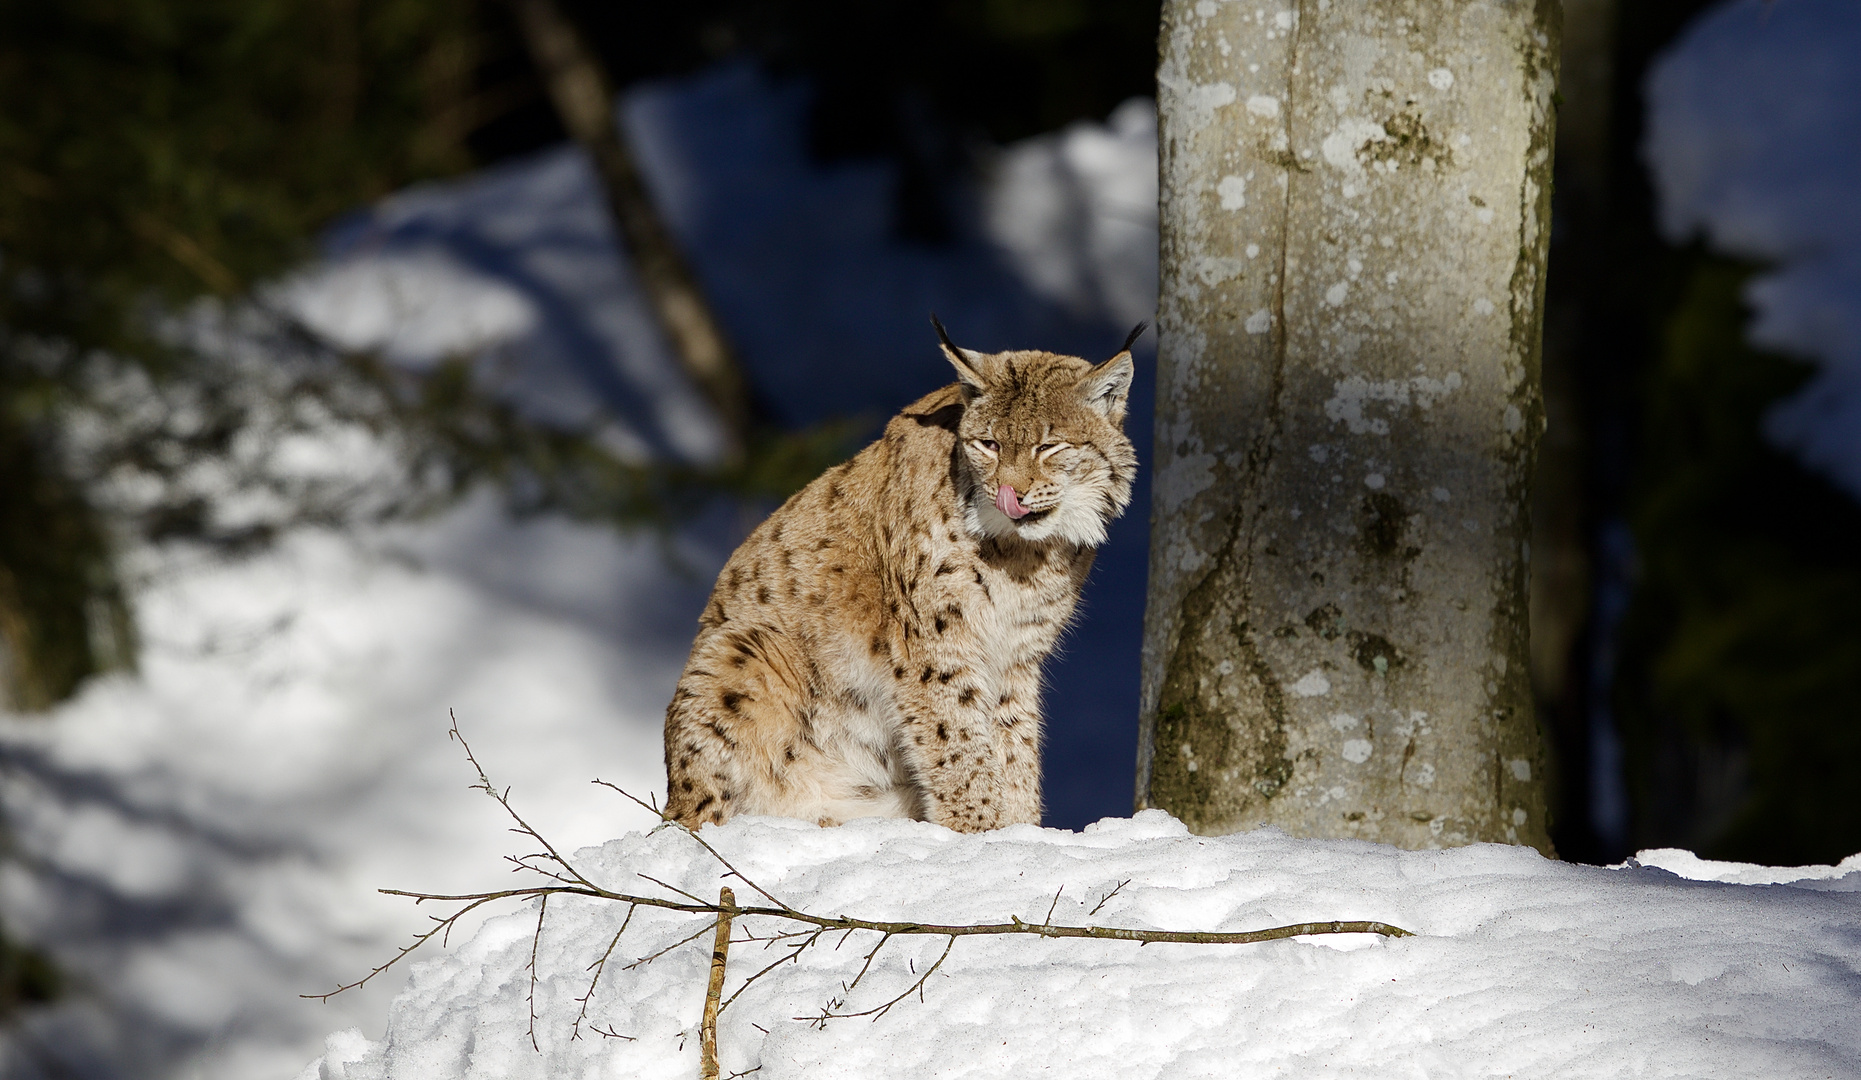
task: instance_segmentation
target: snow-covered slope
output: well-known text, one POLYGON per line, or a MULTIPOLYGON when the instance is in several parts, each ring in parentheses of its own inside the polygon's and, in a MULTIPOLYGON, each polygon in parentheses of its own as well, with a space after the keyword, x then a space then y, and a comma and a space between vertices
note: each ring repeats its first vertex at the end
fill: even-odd
MULTIPOLYGON (((484 496, 433 520, 385 528, 291 529, 271 549, 230 556, 177 543, 129 553, 144 652, 139 673, 102 680, 48 717, 0 717, 0 798, 12 857, 0 864, 0 921, 10 939, 45 948, 70 978, 67 996, 0 1033, 0 1072, 12 1077, 291 1077, 334 1027, 378 1032, 402 973, 325 1005, 299 999, 355 977, 389 953, 425 916, 374 893, 378 887, 467 888, 502 882, 503 824, 476 793, 445 735, 450 709, 498 777, 521 790, 540 823, 571 846, 617 836, 627 818, 587 782, 597 775, 648 792, 662 781, 660 722, 715 568, 754 520, 732 507, 684 524, 668 561, 659 540, 551 519, 514 522, 484 496)), ((889 236, 890 172, 876 164, 817 167, 802 153, 805 89, 734 66, 628 95, 627 121, 653 181, 773 412, 795 423, 860 412, 875 420, 950 377, 927 325, 930 310, 975 347, 1039 346, 1106 355, 1150 304, 1143 282, 1154 280, 1154 132, 1145 103, 1125 107, 1116 126, 1088 125, 1004 152, 997 177, 974 195, 960 242, 937 250, 900 245, 889 236), (991 234, 983 205, 1040 207, 1047 194, 1011 191, 1029 159, 1085 201, 1009 238, 991 234), (1070 282, 1115 282, 1082 300, 1017 268, 1038 263, 1070 282), (1063 244, 1075 227, 1095 239, 1063 244)), ((715 426, 664 353, 617 254, 584 160, 566 149, 394 196, 335 229, 325 261, 276 286, 266 297, 336 342, 418 369, 455 354, 474 358, 482 380, 538 419, 592 426, 622 453, 702 459, 715 448, 715 426)), ((1119 524, 1048 700, 1056 731, 1048 791, 1059 820, 1077 824, 1129 806, 1145 523, 1140 512, 1119 524)), ((275 495, 241 487, 242 469, 390 486, 406 481, 386 442, 353 425, 242 437, 240 469, 209 462, 188 479, 231 522, 278 512, 275 495)), ((203 309, 176 331, 244 355, 264 346, 239 315, 203 309)), ((176 406, 126 382, 156 412, 176 406)))
POLYGON ((1861 5, 1848 0, 1731 0, 1695 22, 1656 64, 1647 80, 1648 132, 1645 153, 1655 181, 1663 228, 1675 242, 1701 235, 1717 249, 1774 266, 1749 285, 1746 296, 1754 309, 1753 342, 1820 362, 1820 372, 1806 388, 1776 407, 1769 418, 1770 436, 1861 498, 1861 61, 1861 5))
MULTIPOLYGON (((1800 1078, 1861 1076, 1861 860, 1796 872, 1713 864, 1714 875, 1758 871, 1770 886, 1693 879, 1647 865, 1607 869, 1556 863, 1523 848, 1489 845, 1416 853, 1353 841, 1297 841, 1274 830, 1202 839, 1159 811, 1070 833, 1021 827, 970 837, 919 822, 865 821, 830 830, 778 819, 748 819, 703 833, 744 874, 790 905, 819 914, 947 923, 1051 921, 1173 930, 1240 930, 1329 919, 1381 919, 1415 932, 1416 938, 1312 937, 1254 945, 1153 944, 1005 937, 962 937, 925 988, 881 1017, 809 1023, 825 1006, 854 1013, 903 993, 942 951, 946 938, 893 938, 854 992, 844 991, 879 935, 826 940, 755 982, 719 1021, 723 1073, 756 1070, 757 1080, 859 1080, 1057 1076, 1130 1080, 1248 1077, 1649 1077, 1800 1078)), ((300 1080, 616 1077, 686 1079, 698 1074, 698 1024, 711 952, 705 917, 643 909, 635 913, 572 1038, 594 964, 628 915, 624 904, 560 897, 550 903, 539 939, 534 905, 488 923, 473 942, 421 967, 395 1003, 382 1041, 340 1032, 300 1080), (697 931, 698 938, 640 967, 622 968, 697 931)), ((742 904, 758 899, 681 831, 632 834, 572 858, 606 889, 670 896, 640 874, 704 897, 732 884, 742 904)), ((732 949, 725 996, 788 949, 740 939, 732 949)), ((743 919, 737 937, 794 929, 771 919, 743 919)))
POLYGON ((288 1077, 331 1026, 378 1026, 394 983, 327 1007, 298 999, 365 973, 420 917, 374 891, 394 883, 476 888, 503 881, 504 823, 473 791, 446 734, 451 709, 489 763, 529 794, 537 816, 577 845, 612 837, 628 818, 586 790, 592 772, 645 789, 662 782, 658 722, 683 657, 682 617, 700 587, 670 574, 654 541, 618 542, 608 531, 548 521, 511 524, 493 499, 481 499, 428 526, 363 535, 299 532, 263 556, 229 562, 174 549, 151 556, 139 598, 144 645, 140 675, 104 680, 54 716, 0 722, 1 797, 15 855, 0 875, 8 933, 47 948, 77 983, 64 1005, 24 1017, 9 1045, 6 1075, 161 1076, 184 1064, 189 1076, 288 1077))

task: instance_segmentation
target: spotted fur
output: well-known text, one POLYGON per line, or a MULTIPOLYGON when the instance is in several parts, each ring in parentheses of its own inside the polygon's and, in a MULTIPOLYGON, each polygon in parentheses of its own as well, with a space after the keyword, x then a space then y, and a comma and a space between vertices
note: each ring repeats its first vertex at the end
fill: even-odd
POLYGON ((1045 352, 976 353, 952 345, 937 327, 960 380, 913 403, 889 423, 880 439, 791 498, 742 543, 721 573, 666 719, 667 813, 687 825, 724 821, 739 813, 790 816, 829 825, 868 816, 914 817, 973 832, 1040 819, 1040 669, 1074 611, 1097 545, 1129 502, 1137 455, 1121 429, 1133 368, 1129 345, 1103 364, 1045 352), (1003 484, 1013 487, 1018 521, 997 506, 1003 484))

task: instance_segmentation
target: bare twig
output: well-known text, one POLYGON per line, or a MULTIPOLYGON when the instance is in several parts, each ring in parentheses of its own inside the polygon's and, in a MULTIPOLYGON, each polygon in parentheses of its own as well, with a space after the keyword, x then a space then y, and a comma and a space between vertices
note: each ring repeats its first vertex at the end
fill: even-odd
POLYGON ((459 728, 455 712, 449 710, 450 726, 448 736, 458 742, 480 781, 474 788, 485 792, 499 804, 517 825, 513 831, 529 837, 542 846, 546 854, 542 855, 558 865, 578 883, 593 888, 593 883, 586 878, 519 814, 509 802, 507 789, 501 793, 492 785, 483 767, 479 763, 459 728))
POLYGON ((1111 890, 1086 914, 1088 918, 1095 915, 1111 899, 1121 891, 1125 886, 1129 885, 1132 879, 1126 879, 1111 890))
POLYGON ((547 858, 541 854, 521 857, 505 856, 505 860, 512 864, 512 872, 523 871, 529 871, 569 885, 580 884, 577 880, 546 868, 530 864, 527 860, 533 858, 547 858))
POLYGON ((649 875, 640 872, 637 876, 670 891, 686 897, 701 905, 705 903, 702 899, 691 893, 649 875))
POLYGON ((1049 910, 1043 922, 1051 923, 1053 914, 1057 907, 1058 901, 1064 889, 1064 884, 1057 889, 1049 910))
POLYGON ((807 947, 813 944, 826 931, 818 930, 803 933, 807 940, 786 946, 792 950, 788 955, 778 959, 749 977, 720 1007, 720 1014, 757 980, 783 964, 796 961, 807 947))
POLYGON ((673 826, 682 831, 707 851, 712 857, 726 868, 730 875, 736 877, 773 904, 786 910, 793 910, 787 905, 744 874, 693 829, 668 816, 653 803, 642 800, 614 784, 597 778, 592 783, 611 789, 651 813, 665 825, 673 826))
MULTIPOLYGON (((1413 936, 1410 932, 1381 921, 1360 920, 1299 923, 1259 930, 1232 932, 1184 931, 1030 923, 1013 916, 1008 923, 976 924, 942 924, 864 919, 847 916, 821 916, 796 909, 752 906, 733 908, 736 917, 767 917, 787 919, 833 931, 870 931, 900 935, 958 936, 1023 934, 1051 938, 1083 938, 1158 943, 1249 944, 1301 936, 1364 933, 1393 937, 1413 936)), ((547 894, 576 895, 688 913, 718 915, 723 911, 715 902, 687 902, 615 892, 597 887, 550 885, 483 893, 436 894, 390 889, 377 890, 384 894, 410 897, 418 901, 486 902, 509 898, 535 898, 547 894)))
POLYGON ((922 1001, 922 989, 930 977, 944 963, 954 946, 956 935, 951 935, 937 961, 928 968, 919 979, 903 992, 879 1006, 857 1012, 837 1012, 825 1007, 819 1015, 812 1017, 796 1017, 795 1020, 807 1020, 814 1026, 824 1028, 828 1020, 871 1016, 875 1021, 890 1011, 893 1007, 907 998, 914 992, 918 992, 922 1001))
POLYGON ((700 1047, 701 1057, 700 1080, 717 1080, 719 1073, 716 1026, 725 975, 735 901, 733 891, 725 885, 720 891, 718 915, 707 989, 700 1027, 700 1047))
POLYGON ((843 990, 850 994, 860 983, 870 968, 874 959, 891 939, 892 935, 888 933, 881 936, 880 940, 866 956, 860 969, 851 982, 843 984, 843 990))
MULTIPOLYGON (((373 969, 360 979, 321 994, 301 994, 301 998, 323 1001, 348 990, 360 988, 435 937, 440 936, 443 943, 458 920, 474 909, 497 900, 530 894, 530 890, 510 890, 500 893, 445 898, 469 901, 465 907, 442 919, 437 917, 432 920, 437 924, 432 929, 417 935, 411 943, 399 949, 395 956, 373 969)), ((397 893, 392 890, 379 890, 385 893, 414 896, 416 903, 429 898, 410 893, 397 893)))
MULTIPOLYGON (((697 930, 683 938, 648 955, 637 959, 633 962, 624 966, 622 970, 632 970, 649 964, 683 945, 699 939, 706 933, 712 930, 715 922, 702 926, 697 930)), ((723 913, 717 909, 710 909, 718 912, 719 920, 723 913)))
MULTIPOLYGON (((1362 920, 1300 923, 1258 930, 1234 932, 1176 931, 1026 922, 1014 916, 1009 923, 959 925, 861 919, 848 916, 820 916, 785 905, 778 907, 734 907, 735 917, 770 917, 798 922, 825 931, 871 931, 886 935, 970 936, 1023 934, 1042 937, 1132 941, 1145 943, 1249 944, 1301 936, 1368 933, 1391 937, 1413 936, 1408 931, 1382 921, 1362 920)), ((693 914, 722 915, 723 909, 716 903, 621 893, 590 885, 546 885, 478 893, 442 894, 393 889, 377 890, 386 895, 406 896, 416 901, 457 902, 467 905, 404 947, 396 956, 358 980, 325 993, 302 996, 322 1000, 362 985, 449 928, 464 915, 482 905, 504 899, 535 899, 551 895, 572 895, 693 914)), ((626 966, 636 968, 683 944, 702 936, 709 924, 676 943, 626 966)))
POLYGON ((580 1026, 586 1018, 591 1003, 606 965, 637 910, 637 906, 630 906, 626 916, 599 959, 590 965, 588 969, 594 973, 586 993, 579 1000, 580 1008, 571 1029, 571 1040, 579 1039, 580 1026))
POLYGON ((539 901, 537 923, 533 936, 531 957, 528 964, 529 976, 528 998, 529 1022, 528 1033, 534 1049, 540 1053, 540 1047, 536 1035, 536 1017, 535 996, 537 980, 537 958, 549 897, 546 893, 539 901))

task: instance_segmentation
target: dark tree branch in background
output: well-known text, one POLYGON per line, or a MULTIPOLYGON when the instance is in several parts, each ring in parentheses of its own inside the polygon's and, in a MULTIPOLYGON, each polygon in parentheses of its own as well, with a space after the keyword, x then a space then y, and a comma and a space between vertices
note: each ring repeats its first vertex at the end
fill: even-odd
POLYGON ((637 165, 622 138, 613 106, 614 94, 594 53, 554 0, 507 0, 562 124, 591 157, 622 241, 676 357, 721 418, 728 437, 726 460, 733 465, 743 453, 750 418, 745 383, 735 354, 670 232, 656 210, 637 165))

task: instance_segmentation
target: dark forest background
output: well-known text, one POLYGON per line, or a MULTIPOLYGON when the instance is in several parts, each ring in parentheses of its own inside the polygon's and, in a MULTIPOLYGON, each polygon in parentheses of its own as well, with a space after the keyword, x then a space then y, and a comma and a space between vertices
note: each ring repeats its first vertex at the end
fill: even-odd
MULTIPOLYGON (((1756 268, 1660 241, 1639 153, 1642 73, 1705 3, 1698 0, 1571 1, 1545 353, 1550 428, 1536 500, 1535 673, 1555 768, 1555 840, 1564 858, 1602 862, 1654 845, 1771 864, 1836 861, 1861 849, 1861 824, 1849 794, 1861 786, 1861 707, 1850 684, 1861 657, 1861 506, 1761 438, 1760 415, 1810 376, 1808 365, 1745 346, 1739 286, 1756 268)), ((203 533, 198 507, 155 506, 133 520, 110 519, 62 448, 65 418, 90 395, 98 355, 137 367, 159 383, 214 386, 223 373, 150 329, 156 313, 204 295, 232 298, 314 253, 318 232, 346 212, 419 179, 461 173, 563 141, 565 132, 504 4, 400 0, 0 0, 0 651, 13 707, 40 711, 70 695, 90 673, 134 664, 133 620, 113 567, 114 537, 203 533)), ((898 164, 892 229, 900 243, 951 243, 951 202, 984 148, 1106 115, 1123 99, 1152 93, 1158 5, 1150 0, 951 0, 909 3, 690 0, 678 5, 562 2, 619 89, 746 55, 814 87, 809 150, 821 160, 886 157, 898 164)), ((572 473, 585 450, 561 433, 532 431, 444 379, 382 399, 382 421, 421 427, 454 465, 454 491, 486 477, 509 480, 513 454, 534 478, 572 473)), ((599 469, 575 474, 571 510, 637 525, 670 487, 599 469)), ((112 450, 159 465, 224 450, 243 420, 231 404, 198 425, 112 450)), ((50 992, 23 975, 7 981, 18 995, 50 992)), ((779 491, 790 475, 776 470, 756 490, 779 491)), ((809 452, 794 457, 796 475, 819 463, 809 452)))

